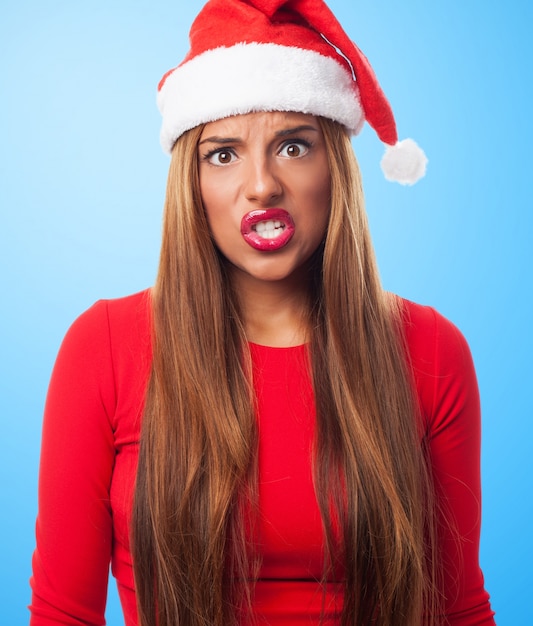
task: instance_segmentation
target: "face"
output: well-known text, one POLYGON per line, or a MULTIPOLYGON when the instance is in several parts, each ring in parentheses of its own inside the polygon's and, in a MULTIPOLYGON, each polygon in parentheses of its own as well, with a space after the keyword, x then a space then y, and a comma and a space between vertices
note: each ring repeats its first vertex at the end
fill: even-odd
POLYGON ((231 264, 237 277, 258 281, 280 281, 299 278, 307 262, 324 238, 330 211, 330 176, 324 137, 316 119, 312 116, 295 113, 268 112, 235 116, 206 124, 198 145, 200 185, 202 200, 213 239, 220 251, 231 264))

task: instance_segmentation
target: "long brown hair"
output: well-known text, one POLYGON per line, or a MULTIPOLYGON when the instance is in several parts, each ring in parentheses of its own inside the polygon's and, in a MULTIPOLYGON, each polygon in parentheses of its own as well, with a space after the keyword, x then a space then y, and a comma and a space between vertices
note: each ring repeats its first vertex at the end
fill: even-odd
MULTIPOLYGON (((132 527, 132 548, 140 626, 224 626, 238 622, 239 608, 249 607, 254 576, 258 570, 251 539, 255 496, 257 436, 246 339, 241 321, 237 297, 226 274, 223 261, 212 243, 200 196, 196 153, 201 127, 182 135, 173 150, 168 182, 159 273, 152 294, 153 322, 153 363, 144 412, 132 527)), ((325 530, 327 559, 323 581, 340 560, 345 572, 343 625, 399 626, 422 624, 424 610, 431 615, 437 601, 431 488, 418 430, 418 410, 401 329, 401 310, 396 299, 383 291, 378 278, 364 206, 359 172, 348 135, 337 123, 319 118, 328 151, 332 190, 331 215, 324 246, 317 252, 312 287, 310 358, 317 410, 317 432, 314 455, 315 488, 325 530)))

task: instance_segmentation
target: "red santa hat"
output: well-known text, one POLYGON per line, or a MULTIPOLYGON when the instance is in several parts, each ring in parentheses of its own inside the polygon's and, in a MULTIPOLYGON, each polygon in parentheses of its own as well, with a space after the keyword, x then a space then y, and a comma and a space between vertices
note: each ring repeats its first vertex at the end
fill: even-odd
POLYGON ((190 31, 190 50, 181 64, 165 74, 159 84, 157 101, 163 119, 160 138, 164 150, 170 152, 177 138, 186 131, 198 125, 234 115, 260 111, 292 111, 326 117, 342 124, 353 134, 357 134, 366 120, 387 148, 381 163, 386 179, 411 185, 425 174, 427 159, 423 151, 410 139, 399 142, 392 110, 365 56, 350 39, 323 0, 209 0, 195 20, 190 31))

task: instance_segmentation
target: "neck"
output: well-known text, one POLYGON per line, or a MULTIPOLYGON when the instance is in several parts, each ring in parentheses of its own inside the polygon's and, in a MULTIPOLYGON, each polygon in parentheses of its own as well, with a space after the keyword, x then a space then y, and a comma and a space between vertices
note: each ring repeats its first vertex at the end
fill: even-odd
POLYGON ((233 270, 230 275, 238 297, 246 335, 249 341, 257 344, 275 347, 289 347, 303 344, 309 340, 309 290, 308 281, 300 274, 291 276, 281 281, 259 281, 237 270, 233 270))

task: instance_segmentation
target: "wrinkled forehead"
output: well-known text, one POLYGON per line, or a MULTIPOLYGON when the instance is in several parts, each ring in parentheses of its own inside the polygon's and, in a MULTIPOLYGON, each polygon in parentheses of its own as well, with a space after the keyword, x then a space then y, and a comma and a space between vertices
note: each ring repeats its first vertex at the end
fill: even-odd
POLYGON ((263 130, 275 132, 285 129, 290 130, 294 128, 313 128, 320 131, 320 126, 316 116, 298 112, 291 112, 270 111, 266 112, 256 112, 225 117, 206 123, 203 128, 202 137, 213 133, 225 136, 239 136, 263 130))

